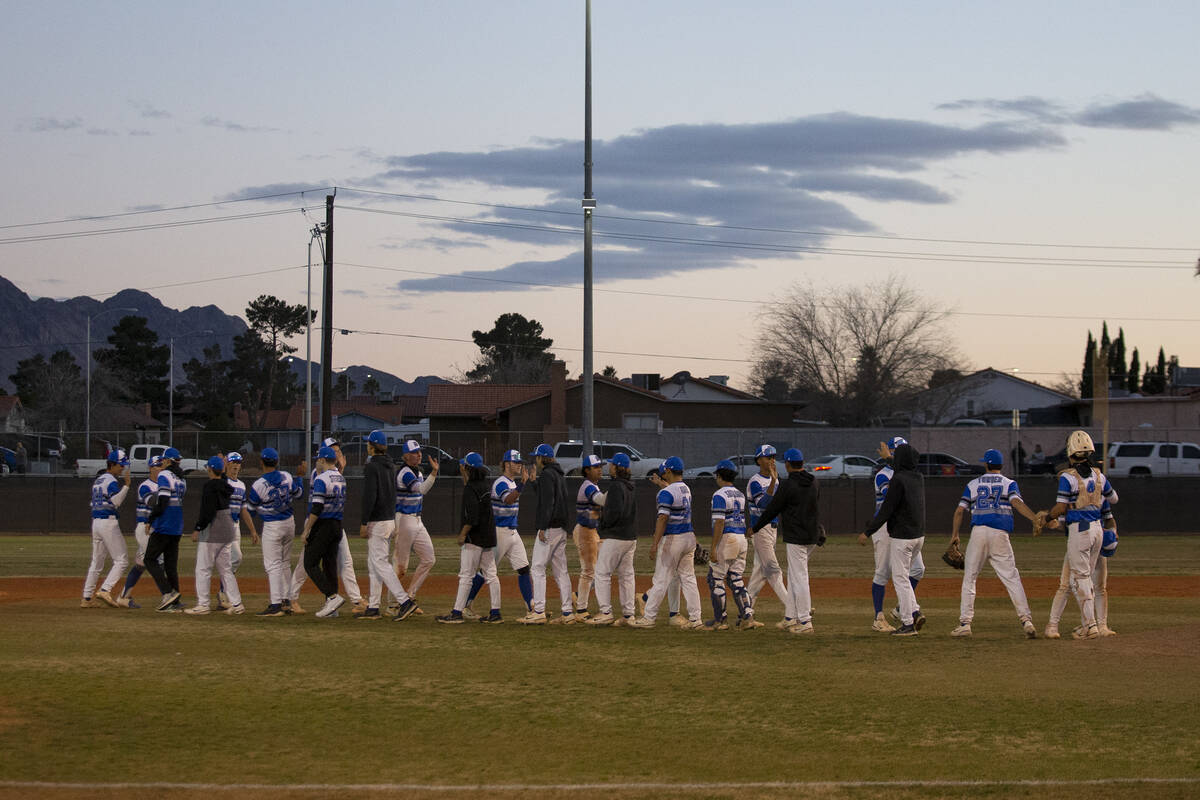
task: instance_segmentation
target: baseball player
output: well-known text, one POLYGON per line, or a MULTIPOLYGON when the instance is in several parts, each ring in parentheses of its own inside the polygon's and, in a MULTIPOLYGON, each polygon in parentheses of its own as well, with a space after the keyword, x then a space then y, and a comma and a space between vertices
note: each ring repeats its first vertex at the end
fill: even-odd
MULTIPOLYGON (((667 590, 667 599, 669 618, 669 624, 674 627, 683 627, 689 623, 688 617, 680 614, 680 583, 677 575, 671 574, 667 590)), ((649 473, 646 478, 660 490, 668 486, 668 482, 663 478, 664 470, 661 464, 649 473)), ((637 593, 635 600, 636 606, 636 616, 645 616, 646 602, 648 598, 648 592, 637 593)))
POLYGON ((562 468, 554 459, 553 448, 548 444, 542 443, 530 455, 534 464, 526 469, 526 482, 532 481, 537 497, 536 524, 537 530, 531 562, 531 572, 533 587, 533 609, 519 620, 522 624, 546 625, 549 621, 545 612, 546 598, 546 568, 550 567, 560 591, 562 616, 550 621, 559 624, 574 624, 571 586, 566 557, 566 525, 569 517, 567 489, 562 468))
MULTIPOLYGON (((1097 626, 1101 637, 1117 635, 1107 624, 1107 587, 1108 559, 1115 551, 1118 541, 1115 519, 1112 512, 1110 503, 1106 500, 1102 505, 1102 543, 1099 557, 1093 567, 1093 577, 1097 626)), ((1059 625, 1072 590, 1070 565, 1068 558, 1064 556, 1059 585, 1052 601, 1050 616, 1044 634, 1044 638, 1060 639, 1059 625)), ((1064 523, 1062 518, 1047 521, 1046 527, 1052 529, 1062 528, 1064 523)))
MULTIPOLYGON (((530 563, 525 546, 517 530, 519 499, 525 485, 522 456, 519 450, 507 450, 502 459, 502 474, 493 481, 491 492, 491 502, 497 535, 495 558, 497 564, 507 556, 511 567, 517 572, 517 580, 527 613, 533 610, 533 587, 530 571, 530 563)), ((471 604, 487 581, 481 571, 474 576, 463 614, 466 619, 479 618, 471 609, 471 604)))
POLYGON ((590 625, 628 625, 634 620, 635 596, 634 558, 636 549, 636 500, 632 479, 630 457, 623 453, 615 453, 609 463, 609 483, 599 521, 598 532, 600 539, 596 567, 595 590, 599 607, 598 615, 587 620, 590 625), (622 618, 613 618, 611 598, 613 574, 617 574, 619 598, 622 608, 622 618))
POLYGON ((918 453, 909 443, 898 444, 894 452, 893 471, 883 501, 863 533, 870 536, 886 524, 890 541, 890 571, 899 602, 901 626, 892 632, 891 636, 915 636, 924 625, 926 619, 919 607, 915 593, 915 585, 910 580, 910 570, 924 542, 925 524, 925 499, 923 477, 916 471, 918 453))
POLYGON ((369 596, 366 608, 353 614, 357 618, 367 620, 381 619, 380 606, 384 585, 400 603, 393 618, 399 623, 417 611, 417 605, 406 592, 389 558, 392 537, 396 528, 395 514, 397 493, 397 484, 394 465, 387 453, 387 437, 381 430, 374 430, 367 436, 367 446, 370 457, 364 467, 362 511, 359 536, 367 540, 368 553, 369 596))
POLYGON ((197 604, 184 612, 190 615, 207 615, 211 613, 210 600, 211 579, 214 565, 218 571, 221 583, 227 594, 229 603, 226 614, 239 615, 245 612, 232 564, 232 550, 236 540, 238 521, 231 512, 231 500, 234 488, 225 478, 225 460, 220 456, 212 456, 207 463, 208 480, 203 487, 199 514, 192 533, 193 542, 197 542, 195 576, 197 604))
MULTIPOLYGON (((234 523, 234 539, 230 552, 232 569, 235 576, 242 561, 241 534, 241 526, 244 522, 250 531, 252 544, 258 545, 259 538, 249 511, 245 507, 247 486, 238 478, 243 462, 243 457, 238 451, 232 451, 225 456, 225 478, 231 489, 229 511, 234 523)), ((227 610, 232 606, 226 593, 222 579, 218 595, 218 610, 227 610)))
POLYGON ((305 550, 304 561, 306 571, 325 598, 325 603, 315 616, 319 618, 336 617, 345 600, 337 591, 337 555, 342 534, 342 522, 346 497, 346 481, 336 467, 336 454, 331 447, 323 447, 318 450, 316 462, 318 477, 311 483, 309 509, 302 535, 305 550))
POLYGON ((587 621, 589 614, 588 608, 595 578, 595 566, 600 540, 597 531, 601 511, 605 501, 605 494, 601 492, 597 483, 603 470, 604 461, 594 454, 589 454, 582 459, 581 466, 582 482, 576 496, 576 523, 572 534, 579 554, 581 568, 575 596, 575 616, 577 621, 587 621))
POLYGON ((112 597, 111 591, 122 576, 128 564, 127 548, 119 526, 118 509, 125 498, 129 488, 129 461, 124 450, 114 449, 109 451, 106 460, 106 468, 93 482, 90 495, 90 504, 92 523, 92 557, 85 581, 81 603, 82 608, 99 607, 96 598, 113 607, 119 607, 118 601, 112 597), (97 592, 96 586, 106 558, 111 558, 113 564, 97 592))
POLYGON ((704 628, 700 616, 700 602, 693 559, 697 544, 692 524, 692 499, 690 489, 681 481, 685 465, 680 457, 672 456, 664 461, 664 478, 668 485, 657 494, 658 511, 651 553, 656 562, 653 582, 647 597, 644 615, 635 619, 631 625, 636 628, 654 628, 658 610, 667 591, 671 575, 678 575, 682 592, 689 609, 689 621, 682 627, 686 630, 699 630, 704 628))
POLYGON ((157 476, 157 493, 148 519, 151 531, 144 556, 145 569, 150 573, 163 596, 156 611, 180 614, 183 610, 178 573, 178 551, 183 529, 183 514, 182 505, 187 486, 179 465, 181 454, 177 448, 169 447, 163 454, 163 467, 157 476))
MULTIPOLYGON (((432 541, 422 519, 423 497, 434 487, 440 466, 437 458, 430 458, 430 472, 423 480, 419 468, 422 458, 421 445, 411 438, 402 444, 402 464, 396 472, 396 487, 394 560, 399 579, 405 577, 411 554, 415 552, 419 560, 406 591, 414 600, 435 563, 435 553, 432 541)), ((416 613, 421 613, 418 605, 416 613)))
POLYGON ((1017 483, 1001 473, 1004 458, 999 450, 988 449, 982 460, 987 470, 986 474, 970 481, 964 491, 953 516, 951 544, 959 543, 959 531, 964 518, 970 513, 972 527, 966 552, 960 606, 959 624, 950 634, 955 637, 972 636, 976 582, 985 562, 989 562, 1006 589, 1018 615, 1018 619, 1027 638, 1036 638, 1036 629, 1031 620, 1031 612, 1016 564, 1010 538, 1013 528, 1013 509, 1037 525, 1037 515, 1022 501, 1017 483))
POLYGON ((749 629, 762 626, 754 617, 743 579, 747 552, 745 511, 746 499, 743 493, 734 487, 733 482, 737 475, 737 469, 731 460, 721 460, 716 466, 717 489, 711 498, 711 507, 713 538, 710 550, 710 562, 707 576, 714 616, 712 622, 705 625, 708 630, 728 630, 726 586, 728 580, 738 612, 738 628, 749 629))
MULTIPOLYGON (((790 593, 790 602, 795 614, 795 624, 786 630, 793 634, 804 635, 813 633, 811 593, 808 572, 808 563, 814 548, 825 543, 820 523, 817 504, 819 489, 813 474, 804 469, 804 455, 798 448, 789 448, 783 455, 788 473, 787 479, 779 483, 774 495, 762 512, 754 527, 756 533, 767 526, 778 516, 780 520, 779 530, 785 543, 788 563, 787 585, 790 593)), ((773 460, 769 469, 776 470, 773 460)))
MULTIPOLYGON (((278 468, 279 453, 269 446, 261 451, 263 474, 252 485, 247 496, 247 506, 250 513, 258 515, 262 521, 262 555, 269 586, 269 605, 256 616, 276 617, 285 615, 284 603, 290 599, 291 550, 295 536, 296 526, 292 503, 303 495, 303 480, 278 468)), ((306 466, 302 461, 301 470, 306 466)))
POLYGON ((465 486, 461 506, 461 528, 457 540, 461 548, 458 593, 451 613, 435 618, 439 623, 460 624, 465 621, 462 610, 465 606, 473 579, 477 572, 482 572, 489 587, 491 609, 488 616, 480 619, 481 623, 498 624, 503 622, 501 614, 501 589, 495 562, 496 532, 491 500, 491 483, 481 455, 471 451, 460 462, 460 474, 465 486))
POLYGON ((753 527, 774 495, 778 486, 778 479, 776 463, 776 448, 768 444, 761 444, 754 455, 759 471, 750 478, 747 486, 748 506, 752 530, 750 534, 754 550, 754 565, 747 588, 748 597, 753 607, 763 587, 769 585, 784 605, 784 617, 776 624, 780 629, 789 630, 796 625, 796 616, 776 553, 777 529, 775 525, 766 525, 754 532, 753 527))
POLYGON ((118 606, 133 609, 140 608, 131 595, 132 590, 145 570, 144 557, 150 531, 149 519, 152 504, 157 493, 157 478, 162 468, 162 456, 154 455, 147 459, 148 478, 140 483, 136 491, 136 522, 134 534, 137 548, 133 565, 128 574, 120 596, 117 601, 118 606))
MULTIPOLYGON (((1068 468, 1059 475, 1057 503, 1042 517, 1055 520, 1064 515, 1067 533, 1066 560, 1070 586, 1081 609, 1081 626, 1071 634, 1075 639, 1093 639, 1101 635, 1096 615, 1092 570, 1103 544, 1102 520, 1104 502, 1115 505, 1119 498, 1106 476, 1093 468, 1089 459, 1095 451, 1093 440, 1085 431, 1078 430, 1071 433, 1067 440, 1068 468)), ((1045 633, 1046 638, 1059 638, 1054 608, 1045 633)))
MULTIPOLYGON (((338 553, 338 571, 344 588, 353 605, 355 613, 366 611, 367 605, 359 587, 347 536, 343 527, 338 553)), ((303 548, 301 548, 291 579, 290 609, 293 614, 302 614, 306 613, 297 601, 308 576, 303 566, 303 548)), ((346 459, 337 440, 331 437, 323 440, 322 446, 332 448, 336 455, 335 468, 345 476, 346 459)), ((310 483, 316 476, 315 467, 310 476, 310 483)), ((284 608, 286 614, 289 603, 285 601, 284 608)))

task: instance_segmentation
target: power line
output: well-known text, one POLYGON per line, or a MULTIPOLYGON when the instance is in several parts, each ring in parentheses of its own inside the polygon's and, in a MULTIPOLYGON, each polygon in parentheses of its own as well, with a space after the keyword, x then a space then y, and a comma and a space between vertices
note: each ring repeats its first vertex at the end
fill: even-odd
POLYGON ((15 244, 83 238, 95 236, 163 229, 268 217, 290 214, 302 209, 298 208, 289 208, 280 210, 248 213, 243 214, 204 218, 196 220, 187 220, 84 231, 74 231, 52 234, 42 234, 16 237, 0 238, 0 244, 15 244))
MULTIPOLYGON (((247 272, 230 275, 166 284, 139 287, 139 290, 145 291, 153 289, 175 288, 183 286, 194 285, 238 279, 301 269, 307 269, 307 265, 292 266, 268 269, 254 272, 247 272)), ((98 293, 86 295, 94 298, 112 296, 125 290, 120 290, 112 292, 98 293)))
MULTIPOLYGON (((496 283, 562 290, 581 291, 581 287, 568 284, 554 284, 510 279, 492 278, 377 265, 369 265, 338 261, 337 265, 346 267, 459 279, 463 280, 496 283)), ((1200 322, 1200 318, 1170 318, 1154 317, 1150 318, 1128 317, 1120 315, 1055 315, 990 312, 944 311, 944 315, 966 317, 1065 320, 1076 320, 1087 321, 1108 316, 1123 322, 1158 322, 1195 323, 1200 322)), ((597 288, 593 291, 613 294, 697 301, 710 301, 761 306, 768 303, 764 300, 693 295, 632 290, 597 288)), ((831 309, 830 305, 818 304, 820 308, 831 309)))

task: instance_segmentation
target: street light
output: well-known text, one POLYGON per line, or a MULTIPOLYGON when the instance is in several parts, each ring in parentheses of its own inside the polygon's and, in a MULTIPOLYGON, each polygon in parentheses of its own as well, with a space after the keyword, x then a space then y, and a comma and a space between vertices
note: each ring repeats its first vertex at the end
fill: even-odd
POLYGON ((307 445, 312 446, 312 427, 311 414, 312 408, 311 361, 312 304, 311 291, 311 271, 312 267, 311 252, 313 240, 319 240, 323 233, 323 226, 319 222, 311 230, 308 245, 308 259, 306 301, 306 373, 305 377, 306 399, 304 411, 305 426, 307 445))
POLYGON ((91 378, 90 380, 92 354, 90 332, 91 323, 93 319, 106 313, 118 311, 124 311, 132 313, 137 313, 139 309, 132 307, 105 308, 87 317, 87 351, 85 356, 86 366, 85 436, 85 458, 90 458, 90 411, 91 401, 90 390, 91 378))
POLYGON ((173 417, 173 409, 174 389, 175 383, 173 366, 174 358, 174 339, 213 334, 213 330, 203 330, 169 337, 170 348, 169 367, 169 419, 168 444, 173 447, 173 436, 174 432, 173 417))

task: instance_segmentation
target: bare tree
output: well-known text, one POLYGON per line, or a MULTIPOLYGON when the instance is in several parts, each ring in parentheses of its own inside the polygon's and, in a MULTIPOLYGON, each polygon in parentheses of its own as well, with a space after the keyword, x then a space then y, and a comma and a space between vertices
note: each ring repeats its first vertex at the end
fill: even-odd
POLYGON ((926 389, 935 371, 957 368, 959 360, 945 326, 946 312, 933 301, 926 300, 895 275, 879 285, 838 287, 818 292, 798 284, 767 308, 760 332, 758 357, 751 374, 760 391, 778 395, 785 384, 790 397, 807 400, 822 417, 837 425, 863 426, 898 409, 904 399, 926 389))

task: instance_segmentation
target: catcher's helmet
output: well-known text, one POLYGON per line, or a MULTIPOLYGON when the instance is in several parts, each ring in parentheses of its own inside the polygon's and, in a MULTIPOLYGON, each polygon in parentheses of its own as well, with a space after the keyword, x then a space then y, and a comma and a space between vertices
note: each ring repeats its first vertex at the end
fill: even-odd
POLYGON ((1093 440, 1087 432, 1082 430, 1076 430, 1069 435, 1067 442, 1067 452, 1069 456, 1080 454, 1088 454, 1094 452, 1095 448, 1093 440))

